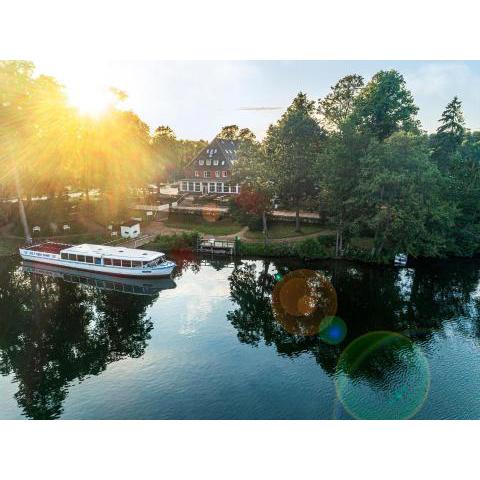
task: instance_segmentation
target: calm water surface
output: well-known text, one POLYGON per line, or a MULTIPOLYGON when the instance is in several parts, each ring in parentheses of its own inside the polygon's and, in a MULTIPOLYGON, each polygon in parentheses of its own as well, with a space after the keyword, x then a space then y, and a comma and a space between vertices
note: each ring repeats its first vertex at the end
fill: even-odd
MULTIPOLYGON (((0 260, 0 418, 129 419, 225 419, 480 418, 480 345, 479 298, 480 262, 450 262, 408 269, 367 266, 344 262, 308 263, 246 260, 233 263, 177 257, 179 267, 172 281, 144 286, 141 282, 114 284, 91 277, 77 277, 61 271, 37 271, 21 266, 19 259, 0 260), (290 324, 273 306, 275 289, 298 269, 317 270, 332 287, 336 300, 334 322, 326 335, 303 330, 302 319, 290 324)), ((281 303, 296 294, 292 289, 280 292, 281 303)), ((295 303, 310 314, 309 303, 303 297, 295 303)))

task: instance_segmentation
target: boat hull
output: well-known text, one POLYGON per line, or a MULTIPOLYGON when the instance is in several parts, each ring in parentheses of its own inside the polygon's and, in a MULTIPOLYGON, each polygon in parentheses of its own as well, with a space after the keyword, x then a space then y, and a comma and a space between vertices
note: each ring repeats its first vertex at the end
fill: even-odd
POLYGON ((22 271, 28 274, 47 276, 51 278, 60 279, 68 283, 87 285, 101 290, 132 294, 137 295, 148 295, 146 296, 158 295, 161 291, 175 288, 176 284, 170 277, 154 278, 120 278, 103 273, 85 272, 80 272, 72 269, 23 260, 21 265, 22 271))
POLYGON ((132 278, 160 278, 170 276, 176 265, 172 262, 167 262, 154 268, 130 268, 90 264, 79 264, 78 262, 61 259, 59 255, 41 253, 37 255, 38 252, 34 252, 24 249, 20 249, 20 255, 22 259, 28 262, 32 262, 55 266, 79 271, 101 273, 117 277, 132 278))

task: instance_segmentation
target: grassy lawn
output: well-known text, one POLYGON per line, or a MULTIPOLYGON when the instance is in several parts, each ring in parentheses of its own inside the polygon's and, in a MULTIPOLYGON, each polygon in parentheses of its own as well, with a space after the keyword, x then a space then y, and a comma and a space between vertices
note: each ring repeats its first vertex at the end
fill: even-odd
MULTIPOLYGON (((333 235, 336 233, 332 230, 315 224, 307 224, 301 225, 301 232, 295 232, 295 223, 278 223, 273 223, 269 225, 268 236, 271 239, 278 239, 294 237, 308 235, 317 233, 320 235, 333 235)), ((245 235, 246 238, 253 239, 263 239, 263 233, 260 231, 248 231, 245 235)))
POLYGON ((234 221, 230 218, 222 218, 217 220, 213 218, 207 219, 198 216, 192 217, 180 216, 176 216, 168 219, 165 223, 165 225, 172 228, 176 228, 199 232, 203 234, 218 235, 230 235, 242 230, 242 225, 234 221))

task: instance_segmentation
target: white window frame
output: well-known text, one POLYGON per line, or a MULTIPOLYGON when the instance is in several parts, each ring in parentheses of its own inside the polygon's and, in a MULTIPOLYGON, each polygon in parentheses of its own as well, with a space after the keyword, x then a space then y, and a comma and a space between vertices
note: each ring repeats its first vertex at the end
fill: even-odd
POLYGON ((220 178, 220 171, 215 171, 215 176, 216 178, 220 178))
POLYGON ((194 187, 194 191, 197 192, 201 192, 201 183, 199 182, 195 182, 194 187))
POLYGON ((213 165, 216 166, 219 164, 219 160, 218 159, 214 159, 213 161, 213 165))
POLYGON ((206 165, 209 166, 211 165, 211 159, 207 159, 206 161, 206 165))
POLYGON ((201 166, 203 166, 205 162, 204 161, 203 159, 202 159, 198 161, 198 164, 201 166))
POLYGON ((222 171, 222 178, 226 178, 227 176, 227 171, 222 171))
POLYGON ((202 173, 204 173, 203 177, 206 178, 211 178, 211 176, 210 171, 207 170, 202 173))
POLYGON ((184 191, 188 191, 188 182, 186 181, 182 181, 181 184, 181 190, 184 191))
POLYGON ((216 193, 223 193, 223 183, 219 182, 217 183, 216 184, 216 193))
POLYGON ((210 182, 209 185, 209 192, 211 193, 215 193, 216 186, 215 182, 210 182))
POLYGON ((195 177, 199 177, 200 175, 199 171, 194 171, 194 175, 195 177))

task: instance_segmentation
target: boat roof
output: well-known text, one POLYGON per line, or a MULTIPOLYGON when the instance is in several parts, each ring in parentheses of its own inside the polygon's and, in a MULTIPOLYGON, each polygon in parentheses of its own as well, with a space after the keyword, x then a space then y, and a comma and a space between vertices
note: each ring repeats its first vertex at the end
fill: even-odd
POLYGON ((117 247, 105 245, 81 244, 62 250, 62 253, 67 253, 85 255, 109 257, 123 259, 146 261, 150 261, 164 254, 161 252, 129 248, 123 247, 117 247))

